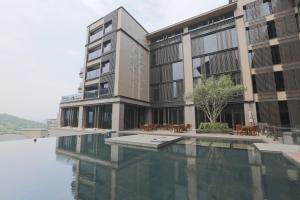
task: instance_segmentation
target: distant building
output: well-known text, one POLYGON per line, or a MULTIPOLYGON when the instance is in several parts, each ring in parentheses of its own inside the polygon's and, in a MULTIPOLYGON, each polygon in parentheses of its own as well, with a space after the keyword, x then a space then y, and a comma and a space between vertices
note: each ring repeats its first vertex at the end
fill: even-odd
POLYGON ((86 59, 84 65, 80 72, 80 76, 83 80, 79 87, 79 94, 62 97, 58 122, 58 127, 70 127, 82 129, 93 128, 120 130, 138 128, 144 123, 165 124, 176 124, 189 123, 195 127, 201 122, 207 121, 203 113, 196 109, 193 103, 184 99, 184 94, 192 91, 194 85, 203 77, 213 76, 217 77, 222 74, 229 74, 235 83, 245 85, 247 89, 242 96, 235 99, 225 108, 220 117, 220 121, 228 123, 231 128, 236 124, 245 124, 263 122, 278 126, 296 126, 300 124, 300 65, 299 2, 294 0, 237 0, 218 8, 153 32, 149 33, 122 7, 103 17, 87 27, 86 59))

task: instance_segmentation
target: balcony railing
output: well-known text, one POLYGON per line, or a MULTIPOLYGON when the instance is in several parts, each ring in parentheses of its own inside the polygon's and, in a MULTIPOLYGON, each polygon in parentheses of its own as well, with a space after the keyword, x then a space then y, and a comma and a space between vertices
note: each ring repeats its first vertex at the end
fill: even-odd
POLYGON ((108 88, 103 88, 105 89, 100 89, 99 92, 100 95, 105 95, 109 93, 109 92, 108 88))
POLYGON ((102 29, 98 31, 92 35, 90 35, 90 40, 89 38, 90 42, 96 41, 94 40, 100 39, 103 35, 103 30, 102 29))
POLYGON ((90 91, 85 91, 85 97, 86 99, 97 98, 98 96, 98 90, 92 90, 90 91))
POLYGON ((100 77, 100 69, 96 69, 98 70, 92 70, 94 71, 87 72, 87 75, 86 80, 89 80, 94 79, 100 77))
POLYGON ((102 49, 99 49, 95 51, 88 54, 88 61, 95 59, 101 56, 102 54, 102 49))
POLYGON ((64 96, 62 97, 61 102, 66 103, 64 102, 69 102, 81 100, 82 98, 80 94, 72 94, 74 95, 70 95, 64 96))

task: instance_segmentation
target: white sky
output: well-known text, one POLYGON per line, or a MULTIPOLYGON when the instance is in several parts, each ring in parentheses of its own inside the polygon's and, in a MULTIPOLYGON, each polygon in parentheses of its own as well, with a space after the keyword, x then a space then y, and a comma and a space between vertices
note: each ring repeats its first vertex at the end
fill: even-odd
POLYGON ((124 6, 146 29, 150 32, 212 9, 227 4, 228 0, 117 0, 0 0, 0 113, 6 113, 33 120, 42 121, 48 118, 55 118, 57 114, 61 96, 76 93, 80 82, 79 73, 80 69, 84 64, 84 47, 86 40, 86 26, 120 6, 124 6))

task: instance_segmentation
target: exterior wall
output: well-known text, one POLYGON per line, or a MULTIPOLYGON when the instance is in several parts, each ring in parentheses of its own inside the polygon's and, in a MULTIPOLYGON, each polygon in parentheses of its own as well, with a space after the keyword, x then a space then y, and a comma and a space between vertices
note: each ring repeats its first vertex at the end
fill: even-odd
POLYGON ((130 15, 125 9, 121 7, 119 10, 118 17, 119 17, 118 24, 118 29, 122 29, 123 30, 141 44, 146 47, 148 46, 148 43, 146 37, 147 31, 130 15))
POLYGON ((118 61, 117 65, 118 71, 118 80, 115 84, 117 85, 116 89, 115 96, 122 96, 131 98, 143 101, 149 102, 149 59, 147 50, 138 44, 124 33, 120 31, 118 33, 119 46, 118 47, 118 61))

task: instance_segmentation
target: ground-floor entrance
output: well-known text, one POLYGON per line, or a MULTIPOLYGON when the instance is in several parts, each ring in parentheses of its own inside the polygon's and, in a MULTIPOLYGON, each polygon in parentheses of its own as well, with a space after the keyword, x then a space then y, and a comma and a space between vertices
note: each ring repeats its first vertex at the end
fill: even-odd
POLYGON ((140 128, 145 124, 146 108, 144 107, 134 105, 126 104, 124 106, 124 128, 125 130, 137 128, 140 128))
POLYGON ((153 108, 152 111, 152 123, 155 124, 159 125, 168 124, 183 124, 184 122, 184 107, 169 107, 165 108, 153 108))

